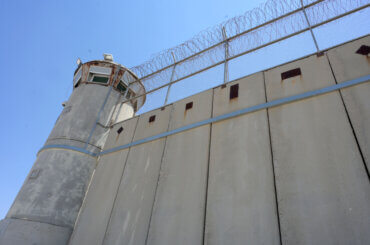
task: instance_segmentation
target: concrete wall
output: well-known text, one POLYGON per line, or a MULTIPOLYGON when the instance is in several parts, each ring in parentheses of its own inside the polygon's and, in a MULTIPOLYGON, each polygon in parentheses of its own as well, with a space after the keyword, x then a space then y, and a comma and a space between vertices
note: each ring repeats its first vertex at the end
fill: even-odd
MULTIPOLYGON (((370 119, 370 86, 368 82, 337 91, 250 113, 214 123, 208 124, 102 156, 96 170, 73 234, 70 244, 283 244, 370 244, 370 185, 368 172, 370 119)), ((323 57, 314 55, 255 74, 187 98, 160 109, 152 111, 114 126, 103 149, 108 149, 184 126, 227 113, 282 98, 322 88, 370 74, 369 58, 355 53, 362 44, 369 44, 370 38, 367 37, 330 50, 323 57), (301 75, 282 80, 281 73, 300 67, 301 75), (230 99, 230 86, 239 83, 238 98, 230 99), (186 110, 186 104, 193 102, 192 108, 186 110), (149 122, 149 117, 156 115, 154 122, 149 122), (120 126, 124 128, 121 134, 116 133, 120 126)))
MULTIPOLYGON (((370 84, 366 83, 358 86, 342 89, 341 93, 347 110, 356 136, 369 172, 370 166, 370 102, 369 98, 370 92, 370 84)), ((342 82, 369 74, 370 58, 368 55, 360 55, 355 52, 363 45, 370 46, 370 36, 367 37, 344 45, 340 47, 330 50, 327 54, 332 67, 335 78, 338 83, 342 83, 342 82)))
MULTIPOLYGON (((150 226, 147 244, 203 244, 203 234, 206 191, 209 148, 210 134, 210 125, 206 125, 201 127, 174 135, 168 137, 164 154, 160 176, 150 226)), ((174 129, 190 123, 206 119, 211 117, 212 105, 212 89, 203 93, 195 95, 180 101, 173 104, 173 110, 170 125, 170 129, 174 129), (186 104, 193 101, 193 108, 186 110, 185 108, 186 104)))
MULTIPOLYGON (((132 147, 130 151, 126 166, 117 195, 117 199, 114 206, 104 242, 104 244, 145 244, 147 236, 157 186, 166 139, 163 138, 158 140, 132 147)), ((161 109, 145 114, 140 117, 137 129, 135 135, 135 140, 150 136, 153 134, 164 132, 168 130, 170 113, 172 109, 171 105, 161 109), (149 117, 155 115, 156 118, 154 122, 149 122, 149 117)))
MULTIPOLYGON (((370 142, 370 82, 358 85, 286 104, 259 110, 221 121, 210 123, 100 156, 97 162, 95 158, 78 152, 49 149, 40 152, 36 163, 5 220, 0 223, 0 244, 86 244, 90 245, 115 244, 193 244, 370 244, 370 180, 369 176, 370 142)), ((370 45, 370 36, 327 51, 322 57, 314 55, 255 74, 203 92, 166 106, 116 124, 109 130, 98 125, 87 149, 98 152, 120 146, 228 113, 290 96, 323 88, 370 74, 369 57, 355 53, 361 45, 370 45), (301 74, 282 80, 281 73, 300 67, 301 74), (238 97, 230 99, 230 89, 235 84, 239 84, 238 97)), ((96 85, 82 85, 74 91, 46 144, 66 144, 82 148, 88 138, 101 104, 108 92, 108 88, 96 85), (80 108, 91 107, 90 114, 80 108), (80 121, 78 116, 86 117, 88 121, 80 121)), ((110 120, 119 94, 114 90, 98 123, 105 124, 110 120)))
MULTIPOLYGON (((270 125, 275 172, 282 240, 283 244, 367 244, 370 240, 369 232, 370 224, 370 189, 369 180, 339 92, 335 92, 268 109, 270 125)), ((265 72, 268 101, 336 84, 326 56, 311 56, 305 59, 290 63, 265 72), (281 81, 280 73, 299 67, 302 71, 302 75, 281 81)))
MULTIPOLYGON (((263 110, 213 124, 212 129, 207 207, 206 238, 206 244, 279 244, 279 232, 275 196, 274 183, 267 115, 266 110, 263 110)), ((220 87, 214 89, 214 100, 213 115, 216 116, 266 102, 263 76, 261 72, 249 77, 228 84, 225 88, 220 87), (239 97, 229 100, 230 85, 239 84, 239 97)))
MULTIPOLYGON (((129 150, 128 149, 121 151, 106 155, 100 158, 87 193, 78 219, 74 231, 72 235, 70 244, 101 244, 104 236, 116 195, 129 150)), ((112 129, 107 142, 108 146, 113 146, 118 143, 122 143, 123 144, 131 142, 136 126, 137 118, 134 118, 117 125, 112 129), (117 136, 117 128, 122 126, 124 129, 121 134, 117 136)))

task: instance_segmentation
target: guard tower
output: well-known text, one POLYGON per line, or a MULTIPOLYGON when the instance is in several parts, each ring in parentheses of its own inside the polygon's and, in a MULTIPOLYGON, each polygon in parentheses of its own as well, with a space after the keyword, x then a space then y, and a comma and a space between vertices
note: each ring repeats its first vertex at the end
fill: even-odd
POLYGON ((38 152, 37 159, 17 196, 6 217, 0 224, 0 243, 4 245, 23 244, 62 244, 66 245, 72 231, 92 174, 97 163, 96 157, 104 144, 111 125, 118 121, 132 117, 135 113, 145 102, 145 96, 135 99, 134 97, 145 92, 144 86, 132 72, 123 66, 113 62, 112 55, 104 54, 104 60, 96 60, 84 63, 78 62, 78 67, 74 73, 73 86, 73 91, 68 101, 63 103, 64 108, 43 148, 38 152), (126 100, 133 97, 131 101, 126 100))

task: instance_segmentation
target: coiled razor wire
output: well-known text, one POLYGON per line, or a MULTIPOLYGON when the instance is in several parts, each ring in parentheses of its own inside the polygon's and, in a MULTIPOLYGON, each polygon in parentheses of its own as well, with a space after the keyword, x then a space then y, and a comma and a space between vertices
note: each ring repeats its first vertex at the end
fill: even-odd
POLYGON ((140 79, 146 88, 147 93, 154 91, 185 78, 241 55, 272 43, 302 32, 308 30, 311 26, 316 27, 330 21, 334 20, 352 12, 369 7, 370 0, 269 0, 258 7, 248 11, 244 15, 237 16, 222 23, 202 31, 193 38, 175 47, 163 51, 155 55, 143 64, 130 68, 140 79), (306 12, 307 18, 306 20, 303 10, 306 12), (223 36, 223 28, 227 38, 223 36), (224 56, 228 52, 228 57, 224 56))

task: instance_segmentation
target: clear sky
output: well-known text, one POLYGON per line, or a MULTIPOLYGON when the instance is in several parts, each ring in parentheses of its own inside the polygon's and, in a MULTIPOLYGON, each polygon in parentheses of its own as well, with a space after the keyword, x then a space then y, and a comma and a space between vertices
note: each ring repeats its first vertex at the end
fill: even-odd
MULTIPOLYGON (((143 63, 153 54, 181 43, 203 30, 259 5, 265 0, 244 1, 240 0, 218 0, 208 1, 190 0, 184 1, 158 0, 154 1, 148 0, 123 1, 113 0, 91 0, 87 1, 69 0, 60 1, 50 0, 0 0, 0 53, 1 91, 0 97, 1 113, 0 127, 2 138, 0 142, 0 219, 4 217, 35 160, 37 151, 42 147, 62 109, 61 103, 67 100, 72 90, 72 79, 78 56, 84 61, 102 58, 103 53, 112 53, 115 61, 129 67, 143 63)), ((289 42, 272 47, 267 51, 252 54, 248 57, 255 62, 230 63, 231 79, 288 61, 293 55, 307 54, 314 51, 310 37, 307 33, 289 42), (243 74, 239 73, 241 65, 244 67, 243 74), (265 63, 267 53, 270 61, 265 63), (297 48, 301 44, 305 49, 297 48)), ((345 41, 369 33, 369 10, 364 10, 355 17, 348 18, 341 24, 317 30, 321 45, 325 48, 337 42, 345 41)), ((199 79, 204 80, 205 75, 188 81, 196 89, 192 91, 185 91, 180 83, 174 89, 174 95, 169 101, 173 101, 202 89, 199 79)))

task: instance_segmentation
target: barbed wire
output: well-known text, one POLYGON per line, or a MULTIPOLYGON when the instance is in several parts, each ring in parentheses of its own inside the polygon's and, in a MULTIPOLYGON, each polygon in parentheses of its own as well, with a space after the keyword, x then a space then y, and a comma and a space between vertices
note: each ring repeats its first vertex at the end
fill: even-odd
POLYGON ((357 8, 369 4, 370 0, 269 0, 258 7, 248 11, 244 14, 231 19, 202 31, 191 39, 177 46, 158 53, 149 60, 140 65, 130 68, 142 81, 147 91, 162 86, 170 81, 172 70, 175 69, 173 79, 177 80, 190 75, 225 60, 225 42, 228 42, 228 49, 229 57, 233 57, 260 46, 307 28, 307 21, 304 17, 302 10, 304 6, 311 25, 323 22, 329 19, 357 8), (227 36, 227 40, 224 40, 222 31, 223 27, 227 36))

